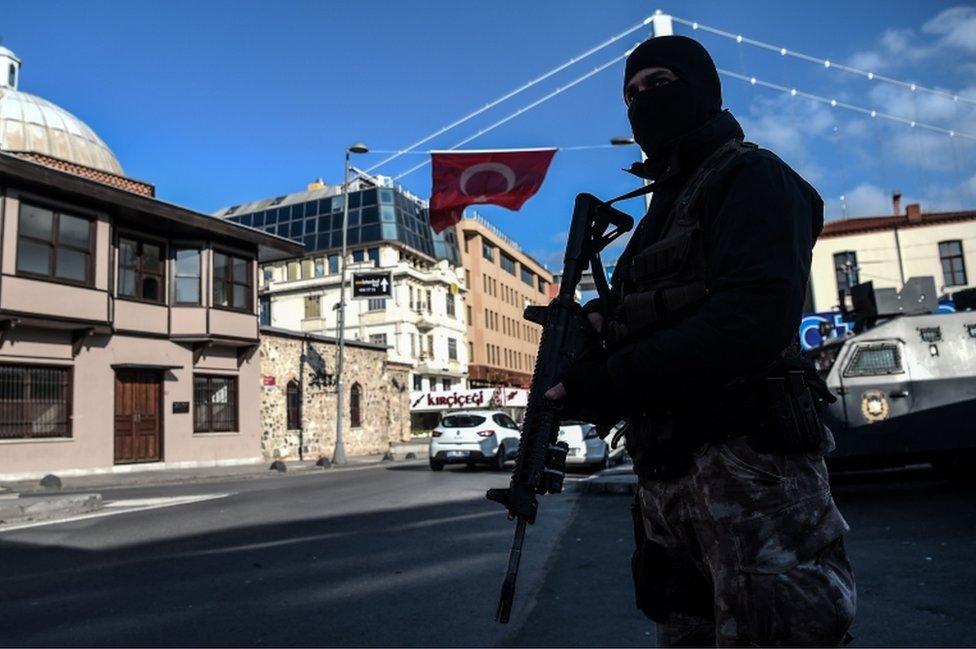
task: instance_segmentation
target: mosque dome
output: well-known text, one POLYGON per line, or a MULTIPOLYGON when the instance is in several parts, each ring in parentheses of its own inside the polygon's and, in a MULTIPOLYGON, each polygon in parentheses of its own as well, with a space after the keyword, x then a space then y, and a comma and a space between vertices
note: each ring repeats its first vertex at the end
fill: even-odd
POLYGON ((123 169, 110 149, 87 124, 66 110, 40 97, 18 90, 21 60, 7 48, 0 46, 0 151, 27 152, 39 154, 117 175, 124 175, 123 169))

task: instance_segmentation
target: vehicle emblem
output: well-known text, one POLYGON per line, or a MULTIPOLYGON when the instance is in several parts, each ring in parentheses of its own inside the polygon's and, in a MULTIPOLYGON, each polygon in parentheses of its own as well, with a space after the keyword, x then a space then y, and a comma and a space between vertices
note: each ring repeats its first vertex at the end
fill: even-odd
POLYGON ((886 396, 884 392, 879 390, 868 390, 862 393, 861 406, 861 412, 865 420, 870 423, 874 423, 886 420, 890 413, 890 407, 886 396))

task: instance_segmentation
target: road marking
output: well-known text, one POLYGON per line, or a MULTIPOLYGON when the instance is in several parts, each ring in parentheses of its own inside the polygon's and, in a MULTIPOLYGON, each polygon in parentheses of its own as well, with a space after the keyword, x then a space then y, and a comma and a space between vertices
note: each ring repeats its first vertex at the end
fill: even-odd
POLYGON ((186 496, 126 499, 104 502, 103 509, 98 511, 66 518, 0 526, 0 533, 30 528, 53 525, 148 510, 157 509, 212 500, 234 495, 233 493, 217 493, 186 496))

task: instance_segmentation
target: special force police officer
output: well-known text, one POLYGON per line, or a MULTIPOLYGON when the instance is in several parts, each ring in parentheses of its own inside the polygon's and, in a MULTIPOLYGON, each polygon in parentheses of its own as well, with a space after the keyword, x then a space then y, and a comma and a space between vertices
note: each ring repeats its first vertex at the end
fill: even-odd
POLYGON ((605 351, 584 356, 546 396, 565 405, 566 413, 606 423, 626 419, 626 443, 640 481, 634 524, 638 544, 633 563, 638 608, 657 622, 658 645, 839 646, 846 641, 856 606, 855 584, 842 539, 848 527, 832 499, 822 455, 834 445, 829 431, 819 422, 818 409, 833 398, 808 364, 798 357, 796 337, 808 281, 812 247, 823 226, 823 201, 813 188, 773 153, 744 142, 739 123, 722 105, 720 80, 711 57, 697 41, 677 35, 650 39, 634 50, 626 62, 624 97, 634 137, 648 158, 630 171, 653 182, 651 207, 635 230, 612 275, 610 297, 587 304, 588 316, 605 341, 605 351))

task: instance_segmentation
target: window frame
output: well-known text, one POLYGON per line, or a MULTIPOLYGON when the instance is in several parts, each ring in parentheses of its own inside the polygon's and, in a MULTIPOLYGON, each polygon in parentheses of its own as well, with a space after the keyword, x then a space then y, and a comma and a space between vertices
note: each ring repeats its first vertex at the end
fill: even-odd
MULTIPOLYGON (((3 362, 0 367, 21 368, 28 370, 54 370, 63 372, 62 387, 63 401, 66 413, 65 430, 56 434, 23 434, 19 436, 5 436, 0 426, 0 441, 15 442, 27 442, 35 440, 73 439, 73 411, 74 367, 67 365, 33 364, 29 363, 3 362)), ((28 383, 23 383, 22 388, 25 398, 28 388, 28 383)), ((10 401, 27 404, 27 398, 10 401)), ((0 405, 4 404, 4 400, 0 398, 0 405)))
POLYGON ((139 234, 133 234, 125 230, 121 230, 116 233, 115 242, 115 281, 114 294, 117 299, 159 305, 167 305, 166 295, 169 288, 167 282, 168 271, 167 266, 170 245, 165 240, 139 234), (134 285, 137 295, 124 295, 120 293, 122 269, 130 269, 130 266, 123 266, 120 250, 122 239, 133 241, 137 244, 136 266, 131 268, 135 274, 134 285), (142 252, 144 244, 156 246, 160 248, 159 260, 162 267, 159 272, 147 272, 142 270, 142 252), (160 283, 158 300, 141 297, 142 285, 141 279, 145 276, 155 276, 160 283))
POLYGON ((286 430, 300 430, 302 427, 302 402, 301 387, 296 379, 292 379, 286 385, 286 430))
POLYGON ((943 274, 944 286, 951 287, 968 286, 968 276, 965 263, 965 250, 960 239, 946 240, 938 242, 938 246, 940 262, 943 274), (943 246, 947 246, 954 244, 958 246, 958 254, 947 254, 943 252, 943 246), (952 277, 951 281, 947 274, 946 263, 949 262, 952 277), (955 276, 957 273, 961 273, 961 282, 955 282, 955 276), (958 262, 958 269, 955 265, 954 262, 958 262))
POLYGON ((202 245, 181 244, 171 244, 170 248, 172 268, 172 279, 170 287, 170 303, 175 306, 201 306, 203 303, 203 292, 204 288, 203 281, 203 251, 204 249, 202 245), (192 278, 192 276, 183 276, 178 274, 177 254, 181 251, 187 250, 192 250, 197 252, 198 258, 198 269, 196 277, 198 288, 198 297, 196 301, 183 301, 179 300, 177 290, 178 280, 192 278))
POLYGON ((98 218, 70 208, 65 209, 43 201, 25 200, 21 198, 18 202, 17 217, 17 235, 15 243, 15 275, 33 279, 88 288, 95 288, 94 270, 95 266, 94 258, 98 218), (52 213, 51 240, 46 240, 21 233, 21 216, 25 206, 48 211, 52 213), (86 221, 89 225, 88 249, 83 249, 73 245, 59 245, 60 231, 60 216, 64 214, 86 221), (86 279, 82 281, 57 276, 57 251, 59 247, 85 253, 87 257, 85 268, 86 279), (48 274, 19 269, 20 260, 19 245, 21 239, 40 245, 48 246, 48 274))
POLYGON ((254 269, 255 259, 239 252, 217 247, 211 249, 211 283, 210 294, 211 304, 213 308, 241 313, 254 313, 254 287, 255 273, 254 269), (243 284, 234 280, 233 275, 233 262, 235 258, 246 262, 247 270, 247 284, 243 284), (243 285, 247 287, 246 298, 247 304, 243 307, 235 306, 233 298, 234 286, 243 285), (216 273, 217 266, 216 259, 217 254, 223 255, 227 261, 225 268, 226 276, 224 280, 218 280, 216 273), (230 305, 217 304, 216 295, 216 288, 218 283, 224 285, 225 294, 229 296, 230 305), (226 293, 229 286, 230 292, 226 293))
POLYGON ((193 398, 192 402, 193 408, 193 434, 232 433, 240 433, 240 401, 239 376, 225 374, 193 373, 193 398), (197 410, 200 406, 197 400, 197 380, 206 380, 208 395, 213 395, 212 383, 215 379, 228 380, 233 389, 228 391, 233 395, 233 426, 229 428, 214 429, 212 396, 208 396, 207 407, 207 427, 201 429, 198 425, 197 410))
POLYGON ((351 428, 362 428, 362 406, 363 390, 360 382, 356 382, 350 387, 349 402, 349 422, 351 428))
POLYGON ((852 378, 869 377, 888 376, 905 373, 905 365, 902 352, 898 343, 894 341, 879 341, 881 342, 861 343, 856 345, 844 363, 843 372, 843 378, 852 378), (861 354, 865 351, 879 350, 877 349, 893 349, 895 360, 899 366, 896 370, 882 371, 867 371, 854 369, 861 354))
POLYGON ((854 250, 845 250, 832 253, 832 258, 835 275, 835 280, 839 297, 845 290, 849 290, 860 281, 857 257, 857 252, 854 250), (842 269, 837 263, 838 257, 842 257, 853 262, 854 269, 852 274, 853 284, 848 284, 848 280, 847 276, 842 274, 842 269), (843 276, 843 286, 841 281, 843 276))
POLYGON ((303 306, 304 310, 303 313, 304 319, 321 319, 321 295, 318 294, 304 295, 303 306), (310 311, 309 306, 314 304, 314 308, 310 311))

